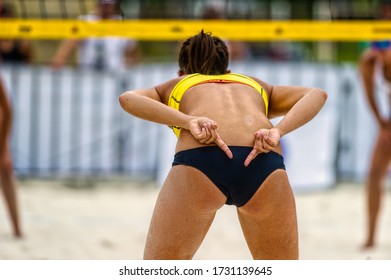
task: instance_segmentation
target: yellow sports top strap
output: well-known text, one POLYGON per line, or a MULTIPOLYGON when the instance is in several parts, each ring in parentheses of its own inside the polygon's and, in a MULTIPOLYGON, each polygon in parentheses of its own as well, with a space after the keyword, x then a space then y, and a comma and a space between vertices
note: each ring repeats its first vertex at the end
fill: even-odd
MULTIPOLYGON (((167 105, 177 110, 179 110, 180 103, 183 96, 186 91, 190 88, 198 84, 206 82, 235 82, 242 83, 248 85, 252 87, 260 93, 264 101, 265 106, 265 110, 266 116, 268 113, 268 100, 267 95, 264 89, 255 81, 249 77, 236 73, 232 73, 220 75, 204 75, 196 73, 188 76, 184 78, 179 82, 175 86, 170 95, 167 105)), ((178 138, 181 128, 179 127, 172 127, 173 130, 178 138)))

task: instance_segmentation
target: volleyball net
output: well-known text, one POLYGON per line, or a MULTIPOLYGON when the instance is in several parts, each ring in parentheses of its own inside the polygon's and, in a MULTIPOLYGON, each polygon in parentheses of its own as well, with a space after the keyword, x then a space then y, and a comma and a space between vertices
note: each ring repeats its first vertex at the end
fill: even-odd
POLYGON ((240 0, 215 1, 209 0, 159 1, 117 0, 118 10, 123 16, 123 21, 88 22, 80 20, 76 20, 78 16, 89 13, 96 8, 97 0, 0 0, 2 8, 10 7, 12 11, 11 15, 0 18, 0 38, 51 39, 80 38, 112 36, 126 37, 139 40, 152 41, 165 41, 180 40, 195 34, 203 29, 226 39, 257 42, 258 41, 342 41, 383 40, 391 37, 391 22, 387 20, 373 20, 375 14, 379 11, 379 7, 384 1, 377 0, 371 1, 367 0, 357 1, 312 0, 290 1, 250 0, 246 1, 240 0), (203 12, 211 5, 220 11, 219 19, 204 16, 203 12))
POLYGON ((115 36, 150 41, 166 41, 181 40, 197 33, 202 29, 229 40, 254 41, 283 41, 287 40, 298 41, 349 41, 372 40, 385 40, 391 38, 391 21, 275 21, 253 20, 214 20, 210 21, 184 20, 131 20, 102 22, 88 22, 80 20, 30 19, 9 19, 1 21, 0 38, 48 39, 83 38, 94 37, 115 36))

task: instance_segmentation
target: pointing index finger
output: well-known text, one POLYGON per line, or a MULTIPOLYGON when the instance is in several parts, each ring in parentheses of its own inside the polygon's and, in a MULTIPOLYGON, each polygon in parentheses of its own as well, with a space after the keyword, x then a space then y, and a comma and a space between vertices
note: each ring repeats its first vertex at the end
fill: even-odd
POLYGON ((259 153, 255 148, 254 148, 247 157, 244 163, 245 166, 247 167, 250 163, 259 153))
POLYGON ((220 137, 218 134, 217 137, 215 141, 215 144, 226 153, 226 154, 231 160, 233 157, 233 156, 232 152, 227 145, 220 137))

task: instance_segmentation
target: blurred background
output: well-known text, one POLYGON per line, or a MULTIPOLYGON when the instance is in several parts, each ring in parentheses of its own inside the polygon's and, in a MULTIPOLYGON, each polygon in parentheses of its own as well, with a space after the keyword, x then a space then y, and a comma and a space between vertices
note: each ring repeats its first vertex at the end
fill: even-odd
MULTIPOLYGON (((140 40, 136 38, 108 38, 90 38, 78 42, 74 40, 22 39, 0 39, 0 73, 11 101, 14 115, 11 144, 14 169, 19 185, 27 184, 32 179, 47 182, 63 182, 74 187, 90 187, 109 180, 152 184, 155 188, 160 186, 171 164, 176 139, 168 128, 134 118, 124 113, 118 104, 118 96, 127 89, 149 87, 176 76, 179 41, 140 40)), ((296 192, 334 189, 346 184, 362 191, 377 127, 365 100, 357 65, 361 53, 369 43, 364 41, 227 41, 230 51, 230 67, 232 71, 255 76, 272 84, 318 86, 328 92, 329 98, 324 108, 312 122, 284 138, 282 143, 289 177, 296 192)), ((385 19, 380 16, 385 0, 301 0, 297 1, 279 0, 122 0, 118 1, 74 0, 2 0, 1 17, 21 19, 71 19, 98 20, 102 18, 118 19, 249 20, 369 20, 385 19)), ((378 97, 386 110, 386 84, 378 82, 378 97)), ((106 238, 101 245, 107 248, 114 244, 106 238)), ((12 252, 4 258, 13 258, 12 252)))

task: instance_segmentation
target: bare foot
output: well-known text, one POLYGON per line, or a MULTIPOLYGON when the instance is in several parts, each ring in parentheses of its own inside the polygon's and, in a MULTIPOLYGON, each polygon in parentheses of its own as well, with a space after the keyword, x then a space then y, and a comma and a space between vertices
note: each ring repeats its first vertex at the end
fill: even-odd
POLYGON ((365 250, 373 249, 375 246, 374 242, 372 241, 368 241, 360 248, 364 251, 365 250))
POLYGON ((18 233, 14 233, 14 237, 18 239, 19 239, 23 238, 23 234, 20 232, 16 232, 18 233))

